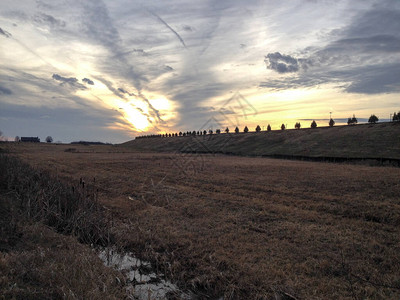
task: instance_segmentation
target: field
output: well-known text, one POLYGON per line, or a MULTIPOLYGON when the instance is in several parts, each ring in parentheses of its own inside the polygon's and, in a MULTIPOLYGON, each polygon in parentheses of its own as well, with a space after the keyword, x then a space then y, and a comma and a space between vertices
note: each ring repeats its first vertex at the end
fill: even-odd
POLYGON ((48 170, 65 183, 78 182, 81 178, 98 189, 100 201, 112 216, 117 245, 135 253, 140 257, 152 261, 155 268, 164 273, 185 290, 191 290, 202 298, 214 298, 222 296, 226 299, 310 299, 399 299, 400 292, 400 168, 306 162, 218 155, 147 153, 135 152, 130 148, 111 146, 53 145, 9 145, 7 150, 37 168, 48 170))

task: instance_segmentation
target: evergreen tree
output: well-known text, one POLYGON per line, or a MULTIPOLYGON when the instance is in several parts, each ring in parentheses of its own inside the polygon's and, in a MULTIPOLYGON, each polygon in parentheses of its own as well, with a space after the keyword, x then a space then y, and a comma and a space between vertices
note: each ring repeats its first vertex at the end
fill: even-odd
POLYGON ((331 118, 329 122, 329 126, 332 127, 334 126, 335 122, 332 118, 331 118))
POLYGON ((311 124, 311 128, 316 128, 317 126, 317 124, 315 120, 313 120, 313 122, 311 124))
POLYGON ((216 131, 216 134, 220 134, 221 132, 220 128, 219 130, 218 128, 216 131))
POLYGON ((284 124, 281 125, 281 130, 285 130, 285 128, 286 128, 284 124))
POLYGON ((260 132, 261 130, 261 128, 258 124, 257 127, 255 129, 256 132, 260 132))
POLYGON ((244 131, 246 134, 249 130, 247 126, 246 127, 245 125, 244 131))
POLYGON ((352 123, 353 124, 357 124, 358 122, 358 121, 354 114, 353 113, 353 118, 351 119, 352 123))
POLYGON ((235 133, 239 133, 239 128, 237 126, 235 129, 235 133))
POLYGON ((228 133, 229 133, 229 129, 230 128, 226 127, 225 132, 228 133))
POLYGON ((271 131, 272 130, 270 124, 268 124, 267 129, 267 131, 271 131))
POLYGON ((300 129, 301 127, 300 121, 299 123, 298 121, 295 125, 296 130, 297 129, 300 129))

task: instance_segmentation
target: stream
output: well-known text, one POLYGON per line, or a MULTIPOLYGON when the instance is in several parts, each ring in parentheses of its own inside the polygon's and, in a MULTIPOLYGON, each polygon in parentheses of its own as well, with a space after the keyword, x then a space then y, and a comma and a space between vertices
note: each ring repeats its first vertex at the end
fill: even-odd
POLYGON ((130 299, 146 300, 149 299, 168 299, 168 296, 173 296, 173 298, 185 299, 189 300, 194 298, 192 296, 181 291, 176 285, 165 279, 163 275, 157 274, 153 271, 150 262, 143 261, 137 258, 131 252, 121 253, 112 248, 105 248, 99 252, 99 256, 105 265, 112 267, 121 272, 126 276, 127 282, 127 290, 130 299))

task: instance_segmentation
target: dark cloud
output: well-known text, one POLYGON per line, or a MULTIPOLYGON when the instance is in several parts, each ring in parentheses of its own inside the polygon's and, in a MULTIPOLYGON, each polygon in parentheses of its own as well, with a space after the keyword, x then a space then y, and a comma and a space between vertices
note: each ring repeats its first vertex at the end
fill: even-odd
POLYGON ((193 31, 193 28, 191 26, 187 25, 183 25, 182 28, 184 31, 191 32, 193 31))
POLYGON ((344 90, 350 93, 376 94, 381 93, 389 93, 400 92, 400 63, 396 63, 398 64, 389 65, 369 66, 363 67, 353 73, 351 77, 351 84, 344 90))
POLYGON ((9 89, 0 85, 0 95, 11 95, 12 93, 13 92, 9 89))
POLYGON ((299 63, 297 59, 289 55, 283 55, 278 52, 274 52, 276 53, 270 53, 266 56, 264 61, 266 64, 267 68, 278 72, 279 73, 286 73, 295 72, 299 71, 299 63))
POLYGON ((8 32, 4 30, 1 28, 0 29, 0 35, 2 35, 6 37, 7 38, 11 37, 12 35, 8 32))
POLYGON ((400 26, 400 18, 399 1, 395 0, 383 1, 379 2, 369 10, 363 13, 356 17, 354 21, 349 26, 344 29, 342 34, 349 37, 365 37, 384 34, 391 35, 398 35, 400 26))
POLYGON ((142 49, 133 49, 132 52, 135 53, 136 53, 143 56, 148 56, 149 54, 142 49))
POLYGON ((124 94, 128 94, 130 96, 136 96, 136 94, 132 93, 129 92, 122 88, 118 88, 118 91, 124 94))
POLYGON ((170 66, 166 65, 164 66, 164 70, 169 72, 174 70, 175 69, 170 66))
POLYGON ((79 89, 86 89, 86 87, 78 82, 78 79, 74 77, 64 77, 57 74, 53 74, 52 77, 54 80, 62 82, 61 83, 61 85, 63 85, 67 84, 72 87, 79 89))
POLYGON ((47 26, 55 28, 60 27, 65 27, 66 25, 65 21, 60 20, 53 17, 53 16, 42 13, 38 13, 40 14, 36 14, 33 18, 33 21, 38 24, 43 25, 47 25, 47 26))
POLYGON ((142 83, 147 81, 145 74, 136 70, 136 68, 132 66, 131 62, 126 59, 124 56, 132 51, 127 52, 123 50, 122 40, 116 27, 112 19, 109 14, 107 7, 102 0, 88 0, 83 2, 83 15, 81 16, 83 33, 85 37, 103 46, 110 51, 112 55, 107 59, 103 63, 106 72, 117 70, 120 76, 130 81, 135 88, 140 91, 142 87, 142 83))
POLYGON ((83 78, 82 81, 90 85, 94 85, 94 83, 91 79, 87 78, 83 78))
POLYGON ((52 107, 45 105, 36 107, 9 103, 2 103, 2 108, 0 111, 0 120, 6 118, 8 121, 1 124, 5 131, 11 136, 38 136, 42 139, 49 135, 53 136, 56 140, 61 140, 64 142, 71 142, 75 140, 84 140, 110 142, 119 142, 128 140, 129 136, 127 131, 107 129, 105 125, 111 125, 117 123, 121 123, 120 114, 111 110, 102 108, 99 106, 91 106, 85 109, 81 107, 77 108, 63 107, 52 107))
POLYGON ((316 86, 322 84, 333 83, 348 93, 374 94, 383 93, 395 93, 400 91, 400 64, 398 60, 400 49, 400 11, 399 6, 388 6, 380 4, 354 18, 352 23, 340 30, 336 30, 332 36, 336 39, 319 49, 311 47, 304 50, 305 58, 297 58, 287 55, 283 55, 278 52, 269 54, 264 58, 267 67, 280 73, 291 73, 292 76, 287 76, 283 79, 272 79, 261 83, 260 86, 277 89, 281 89, 316 86))

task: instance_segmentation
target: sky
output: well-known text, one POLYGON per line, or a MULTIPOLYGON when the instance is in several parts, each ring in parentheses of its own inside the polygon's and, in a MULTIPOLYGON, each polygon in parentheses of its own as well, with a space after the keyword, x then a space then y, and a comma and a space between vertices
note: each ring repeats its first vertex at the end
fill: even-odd
POLYGON ((330 116, 340 125, 355 114, 359 122, 366 121, 371 114, 375 114, 383 121, 400 108, 400 0, 364 0, 200 1, 178 0, 162 1, 108 0, 0 0, 0 128, 5 138, 13 139, 17 136, 39 136, 42 140, 51 135, 55 141, 68 142, 83 140, 121 143, 141 135, 198 130, 221 129, 248 126, 251 131, 259 124, 264 130, 269 123, 276 130, 283 123, 292 129, 297 121, 307 128, 314 119, 319 126, 327 126, 330 116))

